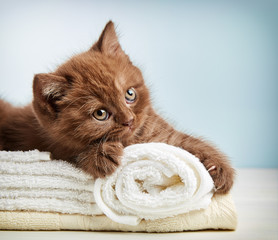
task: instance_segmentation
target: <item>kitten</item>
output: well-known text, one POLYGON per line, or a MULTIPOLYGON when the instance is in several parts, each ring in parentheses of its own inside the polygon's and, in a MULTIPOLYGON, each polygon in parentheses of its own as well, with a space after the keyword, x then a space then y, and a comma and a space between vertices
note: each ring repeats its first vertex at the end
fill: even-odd
POLYGON ((49 151, 54 159, 62 159, 70 162, 95 177, 103 177, 114 172, 120 162, 124 147, 132 144, 150 142, 162 142, 183 148, 198 157, 211 174, 219 193, 227 193, 233 185, 234 171, 226 157, 219 151, 208 143, 199 139, 177 131, 158 115, 151 106, 150 95, 139 69, 132 64, 129 58, 121 48, 113 24, 110 20, 106 26, 97 42, 87 51, 73 57, 54 72, 35 75, 33 83, 33 103, 23 108, 16 108, 0 99, 0 150, 25 150, 37 149, 41 151, 49 151))

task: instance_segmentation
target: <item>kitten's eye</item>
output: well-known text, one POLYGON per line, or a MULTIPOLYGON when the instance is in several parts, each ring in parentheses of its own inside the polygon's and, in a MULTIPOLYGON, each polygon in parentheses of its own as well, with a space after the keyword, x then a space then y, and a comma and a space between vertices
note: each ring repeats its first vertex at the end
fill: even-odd
POLYGON ((133 103, 135 101, 136 97, 136 93, 134 89, 132 88, 131 88, 127 90, 125 96, 126 101, 129 103, 133 103))
POLYGON ((109 118, 109 114, 106 110, 102 109, 99 109, 93 112, 94 119, 95 118, 100 121, 104 121, 108 119, 109 118))

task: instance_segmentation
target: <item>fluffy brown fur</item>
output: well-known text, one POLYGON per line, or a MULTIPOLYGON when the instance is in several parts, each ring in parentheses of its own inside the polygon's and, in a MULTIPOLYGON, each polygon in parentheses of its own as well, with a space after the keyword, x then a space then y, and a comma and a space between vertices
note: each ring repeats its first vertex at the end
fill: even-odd
POLYGON ((113 23, 110 21, 106 26, 97 42, 88 51, 75 56, 58 68, 55 72, 35 75, 33 83, 33 104, 22 108, 15 108, 0 99, 0 147, 4 150, 26 150, 37 149, 41 151, 48 151, 52 153, 53 158, 66 160, 81 168, 95 177, 103 177, 112 173, 120 163, 124 147, 135 143, 152 142, 163 142, 180 147, 196 155, 210 172, 219 193, 227 193, 233 184, 234 172, 227 159, 221 152, 206 142, 183 133, 177 131, 158 115, 154 111, 150 102, 149 92, 145 84, 140 70, 132 64, 128 57, 123 51, 120 46, 115 32, 113 23), (125 98, 128 89, 135 91, 136 97, 132 102, 125 98), (108 113, 108 118, 101 121, 97 119, 103 112, 96 112, 101 109, 108 113))

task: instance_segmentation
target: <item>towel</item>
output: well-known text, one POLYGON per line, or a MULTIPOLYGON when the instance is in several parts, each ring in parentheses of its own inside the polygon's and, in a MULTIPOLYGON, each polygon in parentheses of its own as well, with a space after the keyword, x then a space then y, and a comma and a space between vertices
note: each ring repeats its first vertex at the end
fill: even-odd
POLYGON ((121 165, 112 176, 107 177, 104 179, 97 179, 95 183, 94 190, 95 199, 98 205, 105 214, 111 219, 116 222, 125 224, 136 225, 143 219, 151 220, 173 216, 195 210, 205 209, 209 206, 213 192, 214 187, 212 179, 202 163, 193 155, 183 149, 162 143, 147 143, 132 145, 125 149, 121 165))
POLYGON ((22 210, 48 212, 57 212, 62 213, 91 215, 102 214, 102 212, 98 207, 94 200, 93 191, 94 182, 93 178, 79 169, 64 161, 50 159, 50 153, 46 152, 41 152, 36 150, 25 152, 12 152, 0 151, 0 210, 22 210))
POLYGON ((217 195, 211 199, 213 192, 213 183, 208 173, 198 159, 184 150, 160 143, 137 144, 125 148, 122 164, 113 175, 104 179, 98 179, 94 181, 92 177, 68 163, 60 160, 50 160, 49 153, 36 151, 20 152, 12 152, 0 151, 0 229, 45 230, 56 230, 60 229, 67 230, 107 230, 161 232, 208 229, 236 229, 236 213, 230 195, 217 195))
POLYGON ((235 230, 237 226, 237 217, 236 210, 234 206, 232 198, 230 194, 223 195, 214 195, 211 203, 208 208, 196 211, 192 211, 172 217, 154 220, 143 220, 136 226, 117 223, 113 221, 104 215, 100 215, 92 216, 76 214, 65 214, 49 212, 0 211, 0 229, 4 230, 50 230, 55 231, 62 230, 107 231, 120 231, 143 232, 156 232, 160 233, 165 232, 175 232, 214 229, 235 230))

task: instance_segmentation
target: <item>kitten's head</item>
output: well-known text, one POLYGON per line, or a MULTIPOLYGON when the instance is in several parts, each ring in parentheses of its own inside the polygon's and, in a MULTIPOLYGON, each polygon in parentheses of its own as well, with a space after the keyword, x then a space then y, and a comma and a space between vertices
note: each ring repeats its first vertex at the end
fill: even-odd
POLYGON ((33 86, 33 92, 34 96, 33 105, 34 111, 40 123, 57 142, 80 147, 88 145, 95 141, 100 141, 108 139, 127 139, 135 135, 138 130, 143 123, 150 105, 149 93, 139 69, 134 66, 121 48, 116 35, 113 22, 108 22, 99 39, 88 51, 73 57, 54 72, 45 74, 37 74, 34 79, 33 86))

